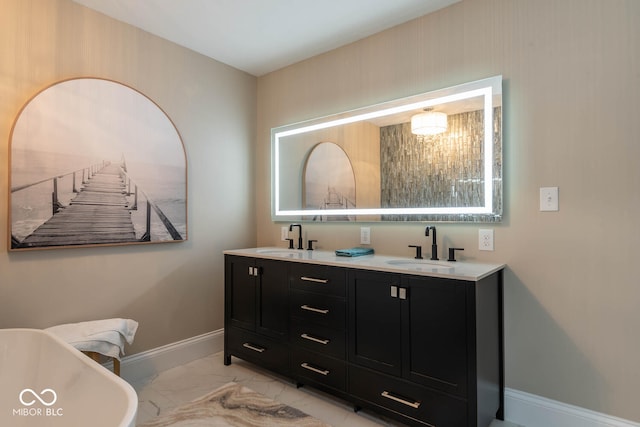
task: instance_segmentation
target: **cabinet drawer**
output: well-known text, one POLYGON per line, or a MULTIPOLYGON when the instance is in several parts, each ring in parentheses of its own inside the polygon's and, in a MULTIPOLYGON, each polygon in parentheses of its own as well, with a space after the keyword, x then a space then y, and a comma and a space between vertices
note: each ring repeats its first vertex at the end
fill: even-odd
POLYGON ((321 325, 332 327, 338 329, 344 329, 346 322, 346 305, 344 299, 333 297, 326 295, 297 291, 293 290, 290 295, 291 299, 290 314, 306 321, 321 325))
POLYGON ((292 288, 313 292, 338 296, 346 296, 346 275, 345 270, 340 268, 320 265, 294 263, 291 266, 290 275, 292 288))
POLYGON ((334 356, 341 359, 345 359, 345 334, 344 330, 338 330, 317 325, 308 324, 298 321, 294 318, 292 321, 292 327, 291 344, 299 346, 322 354, 334 356))
POLYGON ((228 348, 224 350, 226 353, 240 358, 264 367, 269 368, 282 373, 287 373, 289 365, 289 347, 287 343, 282 343, 241 329, 233 328, 229 328, 225 331, 228 348))
POLYGON ((435 391, 395 378, 357 367, 349 366, 349 390, 351 394, 376 405, 404 415, 413 419, 418 420, 428 426, 443 427, 468 427, 466 401, 445 395, 435 391))
POLYGON ((305 379, 340 390, 345 390, 346 382, 346 366, 345 362, 298 348, 294 348, 292 356, 292 370, 297 379, 302 379, 303 384, 305 379))

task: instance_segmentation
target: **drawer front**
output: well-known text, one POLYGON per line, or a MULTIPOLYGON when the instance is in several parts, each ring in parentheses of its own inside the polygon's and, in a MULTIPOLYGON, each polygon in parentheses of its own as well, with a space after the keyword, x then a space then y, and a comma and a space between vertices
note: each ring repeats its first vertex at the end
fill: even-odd
POLYGON ((289 344, 276 341, 241 329, 233 328, 229 328, 225 331, 228 348, 224 352, 264 367, 286 374, 289 370, 289 344))
POLYGON ((346 304, 344 299, 324 295, 298 291, 291 291, 290 298, 291 303, 290 310, 291 315, 312 323, 344 330, 346 322, 346 304))
POLYGON ((320 265, 292 263, 290 273, 292 288, 298 289, 311 292, 326 294, 344 297, 346 294, 346 275, 345 270, 340 268, 320 265))
POLYGON ((309 324, 305 322, 298 321, 294 318, 292 321, 292 327, 291 344, 325 355, 330 355, 344 360, 346 351, 345 338, 345 334, 344 330, 338 330, 321 326, 309 324))
POLYGON ((414 419, 418 420, 428 426, 443 427, 468 427, 466 401, 445 395, 435 391, 391 377, 361 368, 349 366, 349 389, 350 393, 364 400, 414 419))
POLYGON ((346 386, 346 366, 345 362, 339 360, 324 356, 298 348, 294 348, 292 356, 292 370, 297 379, 304 383, 304 379, 340 390, 345 390, 346 386))

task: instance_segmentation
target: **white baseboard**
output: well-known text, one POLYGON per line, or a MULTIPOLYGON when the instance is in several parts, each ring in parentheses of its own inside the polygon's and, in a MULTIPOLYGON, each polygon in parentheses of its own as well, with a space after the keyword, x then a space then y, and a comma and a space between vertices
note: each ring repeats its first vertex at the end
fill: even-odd
POLYGON ((505 388, 505 420, 526 427, 640 427, 640 423, 635 422, 593 411, 517 390, 505 388))
MULTIPOLYGON (((224 330, 221 329, 200 335, 129 356, 123 357, 121 361, 121 377, 131 383, 151 376, 168 369, 178 366, 223 350, 224 342, 224 330)), ((103 365, 112 371, 112 362, 108 362, 103 365)))

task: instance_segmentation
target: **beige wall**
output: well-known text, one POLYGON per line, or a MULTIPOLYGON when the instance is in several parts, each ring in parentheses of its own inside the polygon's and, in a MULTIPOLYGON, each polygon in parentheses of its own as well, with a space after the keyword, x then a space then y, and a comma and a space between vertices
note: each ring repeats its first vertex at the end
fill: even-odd
MULTIPOLYGON (((257 165, 256 192, 258 245, 285 245, 279 241, 279 225, 271 221, 269 207, 269 128, 499 74, 504 76, 504 129, 505 219, 500 225, 487 225, 495 230, 495 252, 477 251, 478 224, 438 224, 441 253, 449 246, 464 247, 463 259, 507 263, 505 290, 506 362, 506 386, 640 422, 637 387, 640 382, 640 282, 635 264, 640 240, 640 142, 640 3, 636 0, 464 0, 446 9, 267 75, 258 79, 257 165), (540 186, 560 186, 560 212, 542 212, 538 210, 540 186)), ((411 257, 410 244, 421 244, 429 251, 422 224, 371 224, 372 246, 379 252, 411 257)), ((327 250, 359 244, 359 225, 305 224, 303 232, 327 250)))
POLYGON ((255 133, 256 78, 82 7, 68 0, 2 0, 0 21, 0 186, 0 327, 46 327, 61 323, 112 317, 129 317, 141 322, 135 342, 127 353, 132 354, 223 327, 223 265, 222 250, 233 247, 247 247, 255 244, 255 225, 253 185, 253 144, 255 133), (8 148, 11 126, 21 107, 38 91, 60 79, 89 76, 115 80, 139 90, 159 105, 173 121, 183 139, 188 163, 188 209, 189 241, 183 243, 75 249, 44 250, 16 253, 7 253, 8 148))

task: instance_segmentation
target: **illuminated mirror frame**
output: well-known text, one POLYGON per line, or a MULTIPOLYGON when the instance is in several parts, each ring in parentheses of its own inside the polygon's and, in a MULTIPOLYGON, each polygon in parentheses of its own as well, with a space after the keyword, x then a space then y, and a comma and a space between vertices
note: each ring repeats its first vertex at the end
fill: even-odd
MULTIPOLYGON (((493 144, 494 96, 501 100, 502 90, 502 75, 489 78, 405 98, 330 116, 276 128, 271 130, 272 156, 272 220, 277 221, 303 220, 307 217, 321 215, 358 215, 360 221, 367 221, 366 216, 383 215, 431 215, 442 216, 446 219, 433 219, 436 221, 499 222, 502 216, 502 203, 494 204, 494 149, 493 144), (443 104, 470 99, 477 97, 483 97, 484 125, 484 139, 483 144, 484 160, 484 202, 482 206, 464 207, 437 207, 340 209, 326 210, 302 209, 283 209, 280 205, 280 197, 281 138, 333 127, 437 106, 443 104), (452 215, 459 216, 455 219, 450 219, 452 215)), ((500 170, 499 178, 501 187, 502 171, 500 170)), ((502 105, 501 101, 495 106, 502 105)), ((497 167, 501 167, 501 160, 497 167)))

